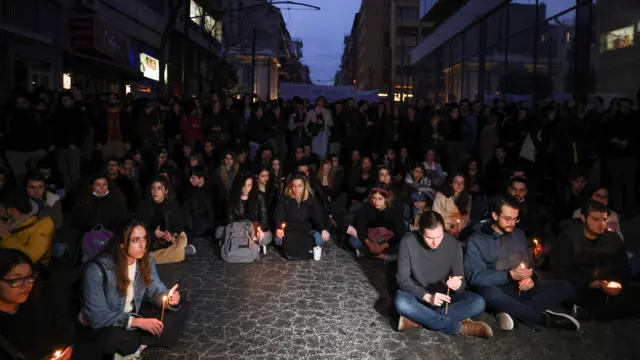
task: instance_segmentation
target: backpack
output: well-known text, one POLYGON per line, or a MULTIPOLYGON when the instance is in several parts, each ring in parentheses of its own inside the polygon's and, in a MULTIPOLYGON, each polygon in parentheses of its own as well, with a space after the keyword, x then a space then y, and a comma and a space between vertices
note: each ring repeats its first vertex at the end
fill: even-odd
POLYGON ((104 251, 109 241, 113 236, 111 232, 107 230, 100 224, 98 224, 90 231, 85 233, 82 239, 81 258, 81 263, 84 264, 96 257, 99 254, 104 251))
POLYGON ((233 222, 226 226, 224 230, 224 238, 221 249, 221 257, 223 261, 230 263, 246 263, 255 261, 259 257, 260 251, 259 245, 253 241, 253 223, 246 221, 239 221, 237 222, 233 222))

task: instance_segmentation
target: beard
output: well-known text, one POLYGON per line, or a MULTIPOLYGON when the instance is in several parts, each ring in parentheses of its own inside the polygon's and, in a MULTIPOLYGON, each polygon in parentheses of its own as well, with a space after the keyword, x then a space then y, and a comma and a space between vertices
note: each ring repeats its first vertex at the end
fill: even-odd
POLYGON ((508 225, 504 227, 502 227, 499 223, 495 223, 496 228, 500 230, 503 234, 508 234, 514 231, 515 225, 508 225))

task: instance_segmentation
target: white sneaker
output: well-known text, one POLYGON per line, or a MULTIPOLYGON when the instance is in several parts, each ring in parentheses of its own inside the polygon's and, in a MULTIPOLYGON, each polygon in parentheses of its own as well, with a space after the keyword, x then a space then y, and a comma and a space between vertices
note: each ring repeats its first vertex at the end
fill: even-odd
POLYGON ((510 315, 506 313, 498 313, 496 316, 496 320, 498 323, 499 327, 503 330, 508 331, 513 330, 514 326, 514 322, 510 315))
POLYGON ((364 256, 363 252, 362 254, 358 249, 354 250, 356 251, 356 258, 363 258, 364 256))
POLYGON ((192 256, 196 254, 196 249, 194 245, 190 244, 185 248, 185 254, 188 256, 192 256))
POLYGON ((142 351, 144 351, 147 347, 147 345, 141 345, 137 351, 133 354, 125 356, 123 356, 119 354, 114 354, 114 356, 113 360, 140 360, 142 351))

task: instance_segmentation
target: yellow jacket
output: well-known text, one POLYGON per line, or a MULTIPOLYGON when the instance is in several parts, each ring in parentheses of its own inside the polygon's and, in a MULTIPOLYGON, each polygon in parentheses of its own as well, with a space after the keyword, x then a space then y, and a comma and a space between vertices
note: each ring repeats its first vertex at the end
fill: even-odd
POLYGON ((8 234, 0 240, 0 248, 5 248, 21 250, 35 263, 40 263, 47 266, 49 260, 49 250, 51 246, 54 235, 54 225, 51 217, 44 217, 40 219, 36 216, 32 216, 21 223, 17 228, 18 232, 8 234))

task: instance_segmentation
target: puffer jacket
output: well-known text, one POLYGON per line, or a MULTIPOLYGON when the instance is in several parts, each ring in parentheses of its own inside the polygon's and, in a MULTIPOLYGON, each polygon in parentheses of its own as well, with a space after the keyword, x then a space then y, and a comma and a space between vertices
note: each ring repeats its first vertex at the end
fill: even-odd
POLYGON ((26 254, 34 263, 38 264, 47 265, 49 261, 49 251, 54 235, 54 224, 50 217, 40 218, 34 215, 25 219, 14 228, 9 231, 9 234, 0 240, 0 248, 15 249, 20 250, 26 254))

